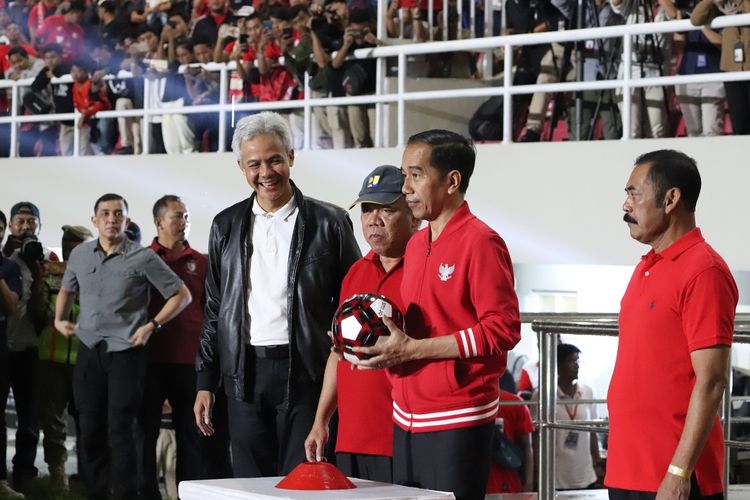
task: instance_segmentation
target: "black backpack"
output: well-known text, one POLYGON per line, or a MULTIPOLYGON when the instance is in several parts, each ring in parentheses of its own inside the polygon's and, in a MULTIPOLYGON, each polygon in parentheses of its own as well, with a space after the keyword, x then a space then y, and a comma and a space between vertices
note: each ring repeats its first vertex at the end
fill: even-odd
POLYGON ((503 96, 492 96, 488 100, 481 104, 470 120, 468 126, 470 135, 474 141, 498 141, 502 139, 503 135, 503 96))

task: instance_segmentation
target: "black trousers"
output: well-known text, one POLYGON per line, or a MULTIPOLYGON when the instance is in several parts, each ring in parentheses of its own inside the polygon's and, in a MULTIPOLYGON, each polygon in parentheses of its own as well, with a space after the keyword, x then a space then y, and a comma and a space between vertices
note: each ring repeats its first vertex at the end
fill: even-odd
POLYGON ((248 381, 252 380, 252 392, 251 403, 228 398, 229 425, 232 449, 233 468, 235 477, 263 477, 285 475, 305 460, 304 441, 312 425, 321 388, 308 382, 295 381, 295 402, 285 407, 285 403, 289 372, 289 360, 258 357, 247 363, 246 371, 248 381))
POLYGON ((9 383, 13 391, 18 421, 16 433, 16 452, 13 458, 13 481, 16 486, 23 488, 25 483, 37 476, 38 471, 34 465, 39 437, 38 420, 38 411, 36 384, 38 353, 38 348, 29 348, 25 350, 16 352, 10 351, 8 355, 9 383))
POLYGON ((202 467, 201 436, 196 426, 193 412, 196 390, 196 373, 193 365, 183 364, 149 363, 147 367, 143 407, 140 422, 143 438, 142 479, 141 492, 145 497, 160 499, 155 451, 160 429, 163 402, 167 398, 172 408, 172 419, 175 431, 177 448, 176 453, 176 481, 200 479, 202 467))
POLYGON ((233 477, 232 461, 231 461, 227 398, 222 387, 216 393, 212 413, 212 419, 214 426, 214 434, 209 437, 201 436, 201 448, 203 455, 201 466, 200 479, 217 479, 233 477))
MULTIPOLYGON (((609 496, 610 500, 654 500, 656 496, 656 492, 649 492, 625 490, 614 488, 609 488, 609 496)), ((724 496, 723 493, 705 496, 701 494, 694 473, 691 478, 691 492, 690 490, 689 500, 723 500, 724 496)))
POLYGON ((110 497, 110 485, 115 499, 131 499, 137 497, 137 461, 135 431, 136 419, 141 410, 146 368, 146 351, 142 348, 134 348, 117 352, 107 352, 106 342, 101 342, 92 348, 80 345, 74 376, 74 399, 79 412, 84 479, 91 499, 105 499, 110 497))
POLYGON ((750 134, 750 81, 738 81, 734 82, 724 82, 724 84, 733 131, 733 135, 746 135, 750 134))
POLYGON ((460 429, 425 433, 409 433, 394 425, 393 468, 393 483, 402 485, 453 492, 457 500, 482 500, 485 496, 489 470, 491 437, 494 423, 488 423, 483 425, 460 429))
POLYGON ((393 468, 392 457, 386 456, 361 454, 347 453, 336 453, 336 465, 347 477, 351 477, 388 483, 393 483, 393 468))

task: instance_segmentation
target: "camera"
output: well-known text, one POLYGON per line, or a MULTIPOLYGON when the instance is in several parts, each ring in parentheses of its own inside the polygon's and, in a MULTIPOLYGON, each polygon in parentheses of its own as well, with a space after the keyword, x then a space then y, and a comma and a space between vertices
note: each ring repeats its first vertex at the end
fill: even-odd
POLYGON ((248 35, 246 34, 240 34, 239 39, 239 43, 242 44, 246 44, 248 39, 248 35))
POLYGON ((42 245, 34 235, 23 236, 21 241, 20 254, 25 260, 41 262, 44 260, 44 250, 42 245))
POLYGON ((311 23, 311 29, 317 33, 322 31, 326 29, 328 25, 328 21, 325 16, 324 11, 320 11, 319 13, 313 16, 311 23))

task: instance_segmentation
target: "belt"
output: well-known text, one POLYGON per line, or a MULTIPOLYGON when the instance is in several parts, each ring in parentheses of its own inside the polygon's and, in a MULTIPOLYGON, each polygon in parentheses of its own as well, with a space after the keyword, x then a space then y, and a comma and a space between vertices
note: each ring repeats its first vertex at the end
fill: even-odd
POLYGON ((282 344, 284 345, 266 346, 251 346, 255 353, 256 357, 270 359, 289 359, 289 344, 282 344))

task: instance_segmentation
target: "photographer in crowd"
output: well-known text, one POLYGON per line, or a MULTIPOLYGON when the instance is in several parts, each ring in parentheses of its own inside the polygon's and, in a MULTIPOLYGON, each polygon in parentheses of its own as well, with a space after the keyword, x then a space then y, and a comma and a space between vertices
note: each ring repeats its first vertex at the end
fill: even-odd
MULTIPOLYGON (((630 113, 630 138, 658 138, 670 136, 672 132, 668 122, 668 98, 665 86, 653 86, 643 87, 633 90, 630 110, 623 109, 622 100, 618 103, 621 114, 630 113)), ((631 79, 638 79, 671 75, 671 33, 659 33, 633 36, 631 79)), ((635 24, 647 22, 660 22, 668 19, 661 5, 657 5, 653 0, 609 0, 614 12, 625 18, 625 24, 635 24)), ((623 78, 625 65, 621 64, 618 73, 618 80, 623 78)), ((619 88, 616 93, 621 97, 623 91, 619 88)))
MULTIPOLYGON (((337 52, 331 63, 332 69, 343 69, 343 76, 342 85, 347 96, 355 96, 373 94, 375 90, 377 60, 373 58, 365 59, 354 59, 350 57, 355 50, 365 48, 371 48, 381 44, 372 31, 373 25, 370 11, 366 9, 352 9, 349 18, 349 23, 345 29, 342 46, 337 52)), ((371 104, 347 106, 347 112, 354 148, 373 147, 373 138, 375 134, 375 105, 371 104)))
MULTIPOLYGON (((349 13, 346 2, 342 0, 326 0, 323 10, 315 8, 311 9, 312 15, 310 22, 314 60, 309 69, 311 79, 309 84, 313 98, 332 97, 341 97, 345 95, 342 85, 343 73, 342 68, 334 69, 331 64, 331 53, 340 49, 343 44, 344 31, 347 25, 349 13)), ((346 108, 342 106, 313 107, 314 117, 313 124, 313 135, 315 143, 318 148, 329 147, 328 143, 323 141, 323 136, 330 136, 330 143, 334 149, 342 149, 350 146, 351 140, 346 108)))
POLYGON ((24 201, 15 204, 11 209, 8 239, 3 249, 3 255, 16 263, 21 271, 22 291, 14 312, 8 315, 7 334, 9 383, 13 391, 18 420, 15 441, 16 451, 13 461, 12 481, 14 489, 24 491, 38 472, 34 465, 38 440, 37 405, 35 390, 38 355, 38 337, 46 322, 47 303, 44 292, 43 263, 47 260, 59 261, 58 256, 43 247, 38 240, 41 225, 39 209, 33 203, 24 201))

